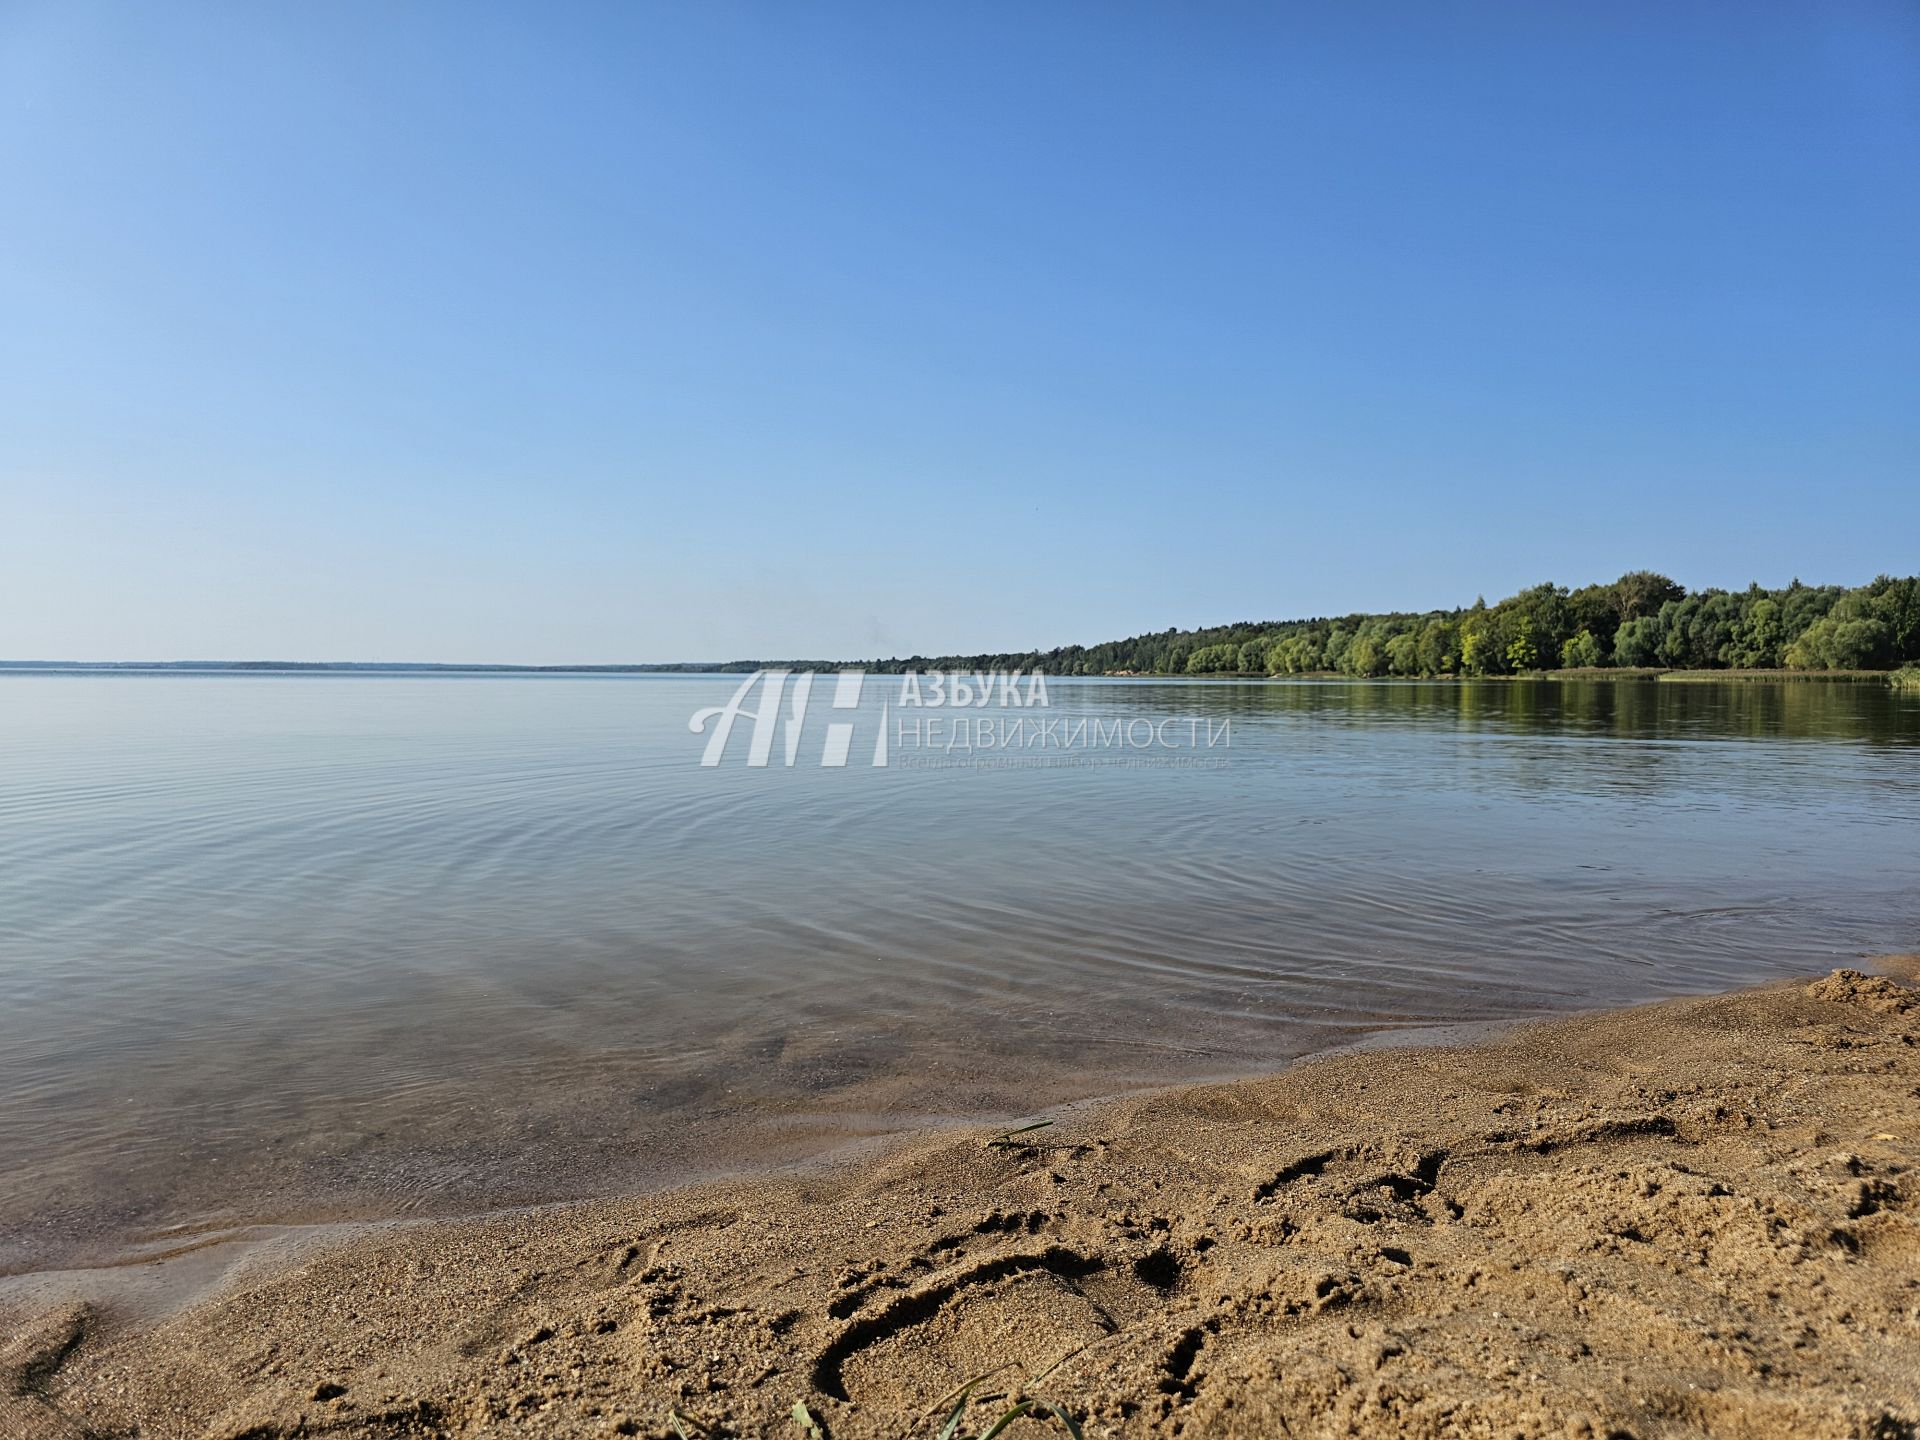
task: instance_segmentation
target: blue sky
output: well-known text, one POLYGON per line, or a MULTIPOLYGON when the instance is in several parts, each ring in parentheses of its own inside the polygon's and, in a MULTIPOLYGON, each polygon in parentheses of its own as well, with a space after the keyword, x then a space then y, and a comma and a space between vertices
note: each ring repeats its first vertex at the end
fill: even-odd
POLYGON ((1920 568, 1920 9, 1911 4, 897 5, 103 4, 4 0, 0 36, 0 657, 603 661, 997 650, 1237 619, 1466 603, 1548 578, 1577 583, 1651 565, 1692 585, 1845 581, 1920 568))

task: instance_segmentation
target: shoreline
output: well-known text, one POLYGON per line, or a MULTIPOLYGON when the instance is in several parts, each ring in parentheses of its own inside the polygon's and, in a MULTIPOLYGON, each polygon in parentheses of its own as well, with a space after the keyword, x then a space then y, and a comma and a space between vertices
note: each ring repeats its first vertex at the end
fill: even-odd
MULTIPOLYGON (((915 1112, 877 1124, 872 1106, 810 1111, 808 1123, 724 1112, 712 1118, 723 1143, 655 1172, 623 1177, 596 1189, 484 1198, 468 1207, 398 1210, 363 1201, 355 1192, 300 1195, 277 1205, 175 1219, 151 1220, 0 1261, 0 1321, 28 1295, 101 1303, 141 1316, 168 1316, 218 1294, 225 1281, 209 1279, 200 1258, 211 1252, 232 1254, 224 1272, 252 1269, 256 1251, 276 1252, 291 1236, 367 1237, 416 1226, 479 1224, 602 1203, 637 1202, 682 1191, 823 1178, 877 1159, 894 1148, 942 1138, 992 1133, 1040 1118, 1108 1108, 1189 1090, 1258 1083, 1312 1062, 1408 1048, 1452 1049, 1493 1042, 1529 1026, 1721 992, 1699 991, 1670 997, 1477 1019, 1409 1020, 1334 1024, 1339 1037, 1259 1064, 1227 1062, 1219 1069, 1066 1090, 1025 1111, 915 1112), (776 1143, 788 1133, 803 1137, 792 1150, 776 1143)), ((658 1141, 658 1134, 644 1133, 636 1141, 658 1141)))
MULTIPOLYGON (((0 1295, 0 1434, 288 1436, 673 1435, 675 1409, 690 1432, 803 1435, 796 1402, 835 1436, 938 1432, 940 1397, 986 1370, 963 1422, 975 1434, 1020 1391, 1062 1404, 1092 1434, 1525 1434, 1894 1434, 1920 1415, 1920 1074, 1920 991, 1845 970, 1829 978, 1514 1025, 1473 1043, 1364 1045, 1312 1057, 1270 1076, 1075 1104, 998 1148, 982 1130, 923 1133, 800 1170, 463 1220, 404 1221, 255 1258, 207 1296, 169 1314, 12 1291, 0 1295)), ((1888 974, 1913 979, 1920 960, 1883 961, 1888 974)))
POLYGON ((164 1318, 220 1294, 227 1276, 256 1268, 259 1253, 276 1254, 297 1237, 366 1238, 410 1228, 489 1223, 597 1204, 633 1203, 695 1189, 820 1180, 881 1159, 894 1148, 999 1131, 1043 1116, 1057 1118, 1186 1091, 1255 1082, 1317 1060, 1409 1047, 1448 1048, 1488 1040, 1527 1026, 1608 1009, 1597 1007, 1475 1020, 1355 1022, 1332 1026, 1341 1036, 1259 1067, 1230 1063, 1218 1071, 1140 1080, 1059 1095, 1029 1112, 904 1115, 879 1126, 870 1110, 810 1112, 810 1123, 793 1125, 784 1117, 719 1116, 717 1122, 732 1142, 690 1166, 592 1191, 493 1200, 466 1209, 399 1211, 357 1207, 353 1196, 309 1195, 277 1209, 245 1211, 103 1234, 16 1264, 0 1263, 0 1322, 30 1296, 104 1304, 138 1318, 164 1318), (804 1137, 797 1149, 783 1149, 773 1141, 790 1132, 804 1137), (211 1252, 231 1255, 226 1266, 209 1267, 200 1260, 211 1252), (185 1276, 154 1273, 178 1268, 185 1276))
POLYGON ((1067 679, 1104 679, 1186 683, 1253 682, 1298 683, 1334 682, 1455 685, 1488 682, 1507 683, 1616 681, 1620 682, 1781 684, 1826 682, 1895 685, 1895 677, 1904 673, 1899 669, 1807 670, 1781 669, 1706 669, 1607 666, 1601 667, 1572 667, 1493 674, 1386 674, 1363 676, 1337 671, 1316 671, 1287 674, 1253 671, 1220 671, 1197 673, 1106 672, 1099 676, 1053 677, 1067 679))
MULTIPOLYGON (((578 678, 733 679, 755 672, 720 667, 624 665, 528 666, 499 664, 316 662, 76 662, 0 661, 0 676, 67 676, 339 678, 578 678)), ((1278 673, 1267 671, 1160 672, 1116 670, 1093 673, 1064 672, 1047 674, 1052 681, 1117 680, 1193 683, 1246 681, 1463 684, 1485 681, 1606 680, 1624 681, 1790 683, 1818 682, 1888 684, 1914 671, 1914 666, 1838 669, 1746 668, 1703 668, 1640 666, 1573 666, 1510 672, 1358 675, 1336 670, 1278 673)), ((767 662, 765 669, 855 670, 882 679, 909 673, 850 662, 767 662)))

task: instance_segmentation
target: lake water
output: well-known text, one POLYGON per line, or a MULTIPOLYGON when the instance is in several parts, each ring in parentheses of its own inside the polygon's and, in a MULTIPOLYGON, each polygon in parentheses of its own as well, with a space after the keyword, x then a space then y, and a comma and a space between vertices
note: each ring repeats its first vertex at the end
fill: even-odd
POLYGON ((0 1269, 113 1255, 158 1236, 246 1221, 452 1212, 643 1185, 807 1155, 908 1125, 1025 1115, 1064 1100, 1142 1085, 1255 1071, 1379 1030, 1497 1020, 1725 987, 1920 947, 1920 696, 1853 684, 1050 682, 1048 717, 1174 726, 1186 749, 933 753, 905 743, 898 680, 870 676, 857 709, 830 712, 831 678, 817 683, 794 766, 749 767, 745 721, 712 769, 688 717, 733 695, 741 677, 14 675, 0 676, 0 1269), (818 764, 828 720, 855 725, 849 765, 818 764), (892 727, 890 765, 869 764, 872 738, 892 727))

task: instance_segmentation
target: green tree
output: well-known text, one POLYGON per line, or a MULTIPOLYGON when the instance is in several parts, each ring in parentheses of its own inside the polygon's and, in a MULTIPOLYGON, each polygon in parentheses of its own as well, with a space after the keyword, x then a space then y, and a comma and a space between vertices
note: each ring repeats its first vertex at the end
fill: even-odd
POLYGON ((1475 621, 1462 625, 1459 634, 1459 662, 1462 672, 1468 674, 1487 674, 1494 658, 1495 647, 1483 617, 1477 617, 1475 621))
POLYGON ((1602 650, 1599 640, 1590 630, 1583 628, 1568 640, 1562 651, 1561 664, 1567 668, 1592 668, 1602 665, 1602 650))
POLYGON ((1628 572, 1613 584, 1616 613, 1622 622, 1654 615, 1667 603, 1682 598, 1686 593, 1683 587, 1664 575, 1649 571, 1628 572))
POLYGON ((1796 578, 1784 592, 1777 592, 1776 597, 1781 605, 1783 638, 1789 644, 1800 636, 1817 620, 1825 616, 1845 593, 1838 587, 1812 587, 1804 585, 1796 578))
POLYGON ((1614 657, 1614 664, 1624 667, 1643 667, 1657 663, 1661 634, 1661 630, 1657 617, 1642 616, 1624 621, 1617 630, 1614 657))
POLYGON ((1355 637, 1345 651, 1343 668, 1347 673, 1363 677, 1377 676, 1385 670, 1387 658, 1382 648, 1371 635, 1362 634, 1355 637))
POLYGON ((1895 578, 1881 574, 1866 587, 1867 606, 1871 615, 1886 625, 1892 664, 1920 660, 1920 577, 1895 578))
POLYGON ((1437 617, 1427 621, 1420 629, 1417 648, 1418 673, 1429 675, 1449 674, 1456 670, 1459 664, 1458 630, 1456 626, 1446 619, 1437 617))
POLYGON ((1308 628, 1277 642, 1268 650, 1267 667, 1272 674, 1309 674, 1325 668, 1321 639, 1317 631, 1308 628))
POLYGON ((1891 633, 1884 620, 1868 612, 1869 606, 1856 595, 1848 595, 1835 604, 1829 612, 1811 625, 1786 648, 1784 659, 1788 667, 1804 669, 1849 669, 1872 668, 1885 664, 1891 657, 1891 633))
POLYGON ((1749 592, 1748 602, 1734 625, 1723 654, 1726 664, 1738 668, 1774 668, 1781 664, 1783 630, 1780 605, 1769 596, 1755 593, 1756 589, 1749 592))
POLYGON ((1516 672, 1523 672, 1540 668, 1540 649, 1535 637, 1534 623, 1530 616, 1522 615, 1515 620, 1512 636, 1505 649, 1505 655, 1509 668, 1516 672))
POLYGON ((1347 672, 1346 653, 1353 640, 1352 632, 1340 624, 1335 624, 1329 631, 1323 648, 1323 664, 1326 669, 1343 673, 1347 672))
POLYGON ((1410 630, 1395 635, 1385 644, 1390 673, 1401 676, 1414 676, 1423 673, 1419 656, 1419 637, 1410 630))
POLYGON ((1497 605, 1494 612, 1506 625, 1506 648, 1509 653, 1509 664, 1518 669, 1548 668, 1557 663, 1561 646, 1572 632, 1573 626, 1567 589, 1550 583, 1544 583, 1520 592, 1497 605), (1531 658, 1523 667, 1513 661, 1511 652, 1516 644, 1531 658))
POLYGON ((1237 669, 1239 661, 1239 647, 1227 644, 1217 644, 1196 649, 1188 657, 1185 664, 1185 672, 1192 674, 1218 673, 1237 669))
POLYGON ((1614 585, 1593 584, 1574 591, 1568 597, 1569 624, 1575 632, 1584 630, 1590 633, 1598 644, 1603 656, 1611 653, 1614 635, 1620 620, 1614 585))

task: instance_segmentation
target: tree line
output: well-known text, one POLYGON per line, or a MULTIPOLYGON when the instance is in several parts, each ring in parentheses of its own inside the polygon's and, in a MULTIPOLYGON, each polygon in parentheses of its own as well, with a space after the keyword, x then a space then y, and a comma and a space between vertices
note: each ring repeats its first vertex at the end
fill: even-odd
POLYGON ((1857 670, 1886 669, 1920 662, 1920 577, 1881 576, 1860 588, 1804 585, 1689 592, 1669 576, 1638 570, 1613 581, 1574 589, 1546 582, 1489 605, 1482 598, 1469 608, 1232 624, 1208 629, 1163 631, 1100 644, 1014 654, 897 658, 869 663, 876 671, 1038 668, 1055 675, 1208 675, 1491 676, 1604 668, 1857 670))

